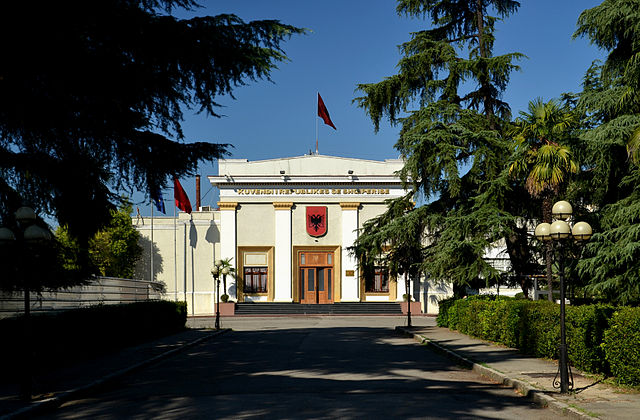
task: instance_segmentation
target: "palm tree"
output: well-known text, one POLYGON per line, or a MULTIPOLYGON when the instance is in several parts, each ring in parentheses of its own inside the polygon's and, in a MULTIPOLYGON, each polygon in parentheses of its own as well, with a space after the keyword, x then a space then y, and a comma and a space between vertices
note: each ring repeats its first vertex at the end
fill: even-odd
MULTIPOLYGON (((222 259, 220 269, 228 268, 229 272, 228 274, 236 280, 236 296, 238 295, 237 288, 238 288, 237 281, 236 269, 232 266, 231 261, 234 257, 229 257, 231 258, 222 259)), ((223 276, 223 289, 224 293, 222 297, 223 301, 227 301, 229 297, 227 293, 227 289, 226 276, 223 276)))
MULTIPOLYGON (((552 205, 553 201, 564 187, 570 175, 578 172, 578 163, 574 160, 570 147, 566 144, 577 121, 575 114, 556 100, 551 100, 545 103, 540 97, 528 103, 528 113, 521 111, 520 116, 515 120, 512 132, 515 142, 515 153, 509 168, 509 174, 514 178, 524 178, 525 186, 530 195, 534 198, 542 199, 542 216, 544 222, 550 223, 552 216, 552 205)), ((552 254, 551 243, 547 243, 545 257, 547 282, 549 290, 549 300, 553 300, 552 293, 552 254)))

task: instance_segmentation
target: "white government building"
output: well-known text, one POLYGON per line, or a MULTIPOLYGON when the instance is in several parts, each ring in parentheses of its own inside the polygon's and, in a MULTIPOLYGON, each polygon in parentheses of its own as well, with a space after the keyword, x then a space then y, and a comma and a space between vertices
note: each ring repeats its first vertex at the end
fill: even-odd
MULTIPOLYGON (((310 154, 296 157, 256 161, 241 159, 219 160, 219 175, 207 177, 212 186, 219 188, 220 195, 219 208, 200 207, 199 186, 194 211, 190 214, 180 212, 177 217, 133 218, 143 237, 144 254, 139 270, 141 279, 156 279, 166 285, 166 298, 187 301, 189 315, 205 315, 214 313, 215 287, 210 270, 216 259, 229 259, 237 274, 237 280, 227 275, 227 293, 233 301, 315 303, 402 301, 406 282, 391 278, 382 270, 377 271, 373 279, 362 278, 357 262, 348 250, 366 221, 384 212, 386 208, 385 200, 404 195, 401 183, 395 173, 404 165, 400 159, 378 161, 310 154)), ((414 279, 410 292, 425 313, 437 313, 437 301, 452 293, 447 284, 414 279)))

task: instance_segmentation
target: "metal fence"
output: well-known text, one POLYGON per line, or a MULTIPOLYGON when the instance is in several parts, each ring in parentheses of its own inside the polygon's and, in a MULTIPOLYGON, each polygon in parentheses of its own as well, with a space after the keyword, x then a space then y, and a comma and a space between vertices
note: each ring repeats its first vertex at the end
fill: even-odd
MULTIPOLYGON (((44 291, 40 293, 32 292, 30 297, 31 301, 31 311, 36 312, 49 311, 84 307, 102 304, 119 304, 161 299, 164 291, 164 283, 156 282, 108 277, 98 277, 87 284, 66 289, 44 291)), ((24 293, 20 292, 8 293, 0 291, 0 318, 13 316, 24 312, 24 293)))

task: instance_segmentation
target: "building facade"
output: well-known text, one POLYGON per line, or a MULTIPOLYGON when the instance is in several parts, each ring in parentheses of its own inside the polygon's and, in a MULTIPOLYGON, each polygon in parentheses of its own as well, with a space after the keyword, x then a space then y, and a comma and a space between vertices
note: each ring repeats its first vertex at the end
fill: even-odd
MULTIPOLYGON (((237 301, 319 303, 389 301, 401 301, 405 292, 405 282, 391 278, 382 266, 372 278, 364 278, 355 259, 349 251, 364 223, 387 210, 385 200, 402 196, 404 191, 396 172, 402 168, 402 160, 377 161, 317 155, 304 156, 250 162, 244 159, 219 160, 219 175, 207 177, 211 185, 219 189, 220 197, 217 209, 202 207, 190 214, 180 213, 177 218, 133 219, 142 234, 145 253, 140 271, 142 278, 162 281, 166 286, 167 298, 187 301, 190 315, 213 313, 215 294, 210 268, 216 259, 228 259, 235 270, 235 277, 228 275, 224 292, 237 301)), ((423 312, 436 313, 438 300, 450 294, 452 290, 445 284, 432 284, 416 278, 408 292, 421 303, 423 312)))

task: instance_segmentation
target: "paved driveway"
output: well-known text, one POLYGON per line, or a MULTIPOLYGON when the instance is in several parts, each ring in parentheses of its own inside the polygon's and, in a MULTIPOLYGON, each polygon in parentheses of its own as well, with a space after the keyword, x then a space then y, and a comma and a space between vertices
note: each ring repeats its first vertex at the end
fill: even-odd
MULTIPOLYGON (((223 327, 233 327, 234 331, 224 334, 128 377, 93 397, 67 404, 48 416, 56 418, 210 418, 214 419, 239 418, 315 419, 360 418, 520 418, 549 418, 553 413, 535 406, 519 396, 511 389, 502 388, 467 370, 458 367, 409 338, 396 335, 392 328, 403 323, 399 317, 306 317, 302 318, 245 318, 223 319, 223 327)), ((417 323, 433 321, 417 318, 417 323)))

